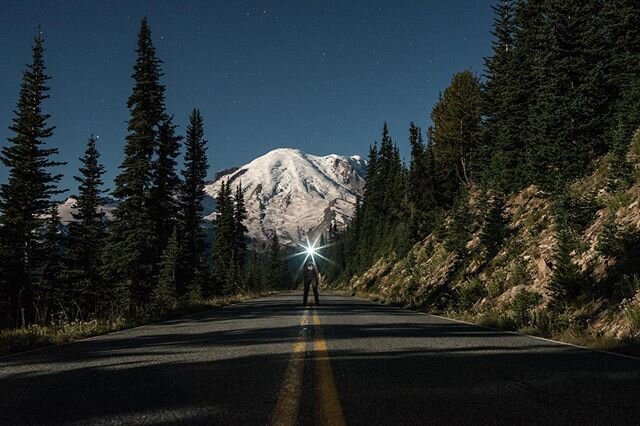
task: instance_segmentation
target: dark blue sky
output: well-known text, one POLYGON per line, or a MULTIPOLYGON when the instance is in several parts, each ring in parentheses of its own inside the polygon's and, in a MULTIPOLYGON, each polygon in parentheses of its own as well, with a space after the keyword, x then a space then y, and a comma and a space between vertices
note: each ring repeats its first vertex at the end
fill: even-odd
MULTIPOLYGON (((487 0, 422 0, 212 1, 90 1, 68 0, 57 2, 23 0, 3 3, 0 18, 0 144, 5 145, 18 96, 21 73, 30 60, 32 40, 39 23, 44 31, 47 63, 52 91, 43 109, 52 115, 50 122, 58 128, 49 143, 60 148, 60 158, 70 163, 64 169, 63 187, 75 192, 76 185, 71 176, 75 174, 89 134, 99 135, 109 187, 121 161, 128 116, 126 101, 132 86, 131 76, 140 17, 148 16, 158 56, 164 61, 167 106, 183 133, 188 113, 197 106, 204 116, 212 175, 216 170, 242 164, 277 147, 295 147, 314 154, 366 155, 369 144, 379 138, 383 121, 388 121, 393 137, 407 158, 408 123, 412 120, 424 127, 428 126, 430 109, 454 72, 470 69, 482 74, 482 57, 490 53, 492 11, 487 0)), ((0 166, 0 181, 6 181, 7 170, 0 166)))

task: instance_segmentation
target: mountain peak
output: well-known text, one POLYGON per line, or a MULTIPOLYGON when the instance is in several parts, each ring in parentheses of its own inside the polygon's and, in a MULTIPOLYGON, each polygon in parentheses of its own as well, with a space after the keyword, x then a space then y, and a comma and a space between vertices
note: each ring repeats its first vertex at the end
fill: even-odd
POLYGON ((249 214, 246 224, 251 238, 261 240, 269 239, 275 232, 284 243, 292 244, 302 240, 307 235, 314 236, 327 230, 334 223, 340 228, 347 224, 353 213, 357 196, 362 194, 367 163, 359 156, 346 157, 334 154, 323 156, 312 155, 295 148, 279 148, 271 151, 230 173, 221 176, 215 181, 205 187, 205 192, 210 196, 216 198, 222 182, 230 181, 233 187, 241 181, 249 214))

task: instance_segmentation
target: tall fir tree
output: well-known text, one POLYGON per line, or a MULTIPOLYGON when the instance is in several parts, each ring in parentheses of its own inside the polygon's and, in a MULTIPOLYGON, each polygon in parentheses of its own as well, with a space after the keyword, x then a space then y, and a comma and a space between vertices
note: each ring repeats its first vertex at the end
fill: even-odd
POLYGON ((570 301, 574 299, 577 293, 580 280, 578 268, 572 259, 572 252, 575 244, 570 231, 560 224, 557 234, 558 241, 554 257, 554 268, 552 277, 548 285, 548 288, 551 295, 551 304, 555 309, 560 310, 566 308, 570 301))
POLYGON ((236 189, 234 200, 235 205, 234 210, 234 261, 237 274, 241 274, 245 268, 248 249, 247 246, 247 235, 248 229, 245 224, 247 217, 247 210, 245 205, 243 188, 241 183, 239 183, 236 189))
POLYGON ((177 234, 175 228, 162 254, 159 269, 159 280, 158 284, 153 290, 151 297, 151 305, 153 310, 161 315, 165 314, 175 307, 177 300, 176 283, 177 285, 177 267, 179 259, 179 248, 177 234))
POLYGON ((7 295, 10 303, 10 317, 8 322, 15 325, 32 323, 35 319, 38 278, 37 272, 41 269, 43 261, 42 242, 37 231, 44 225, 45 218, 54 203, 52 197, 62 192, 56 188, 62 175, 52 173, 51 168, 65 163, 53 161, 52 157, 57 154, 59 150, 46 146, 46 139, 52 136, 54 128, 48 125, 50 115, 43 112, 42 104, 49 96, 47 82, 50 78, 46 73, 42 32, 39 32, 34 39, 31 62, 24 71, 15 115, 9 128, 14 134, 2 151, 0 159, 8 170, 8 181, 0 186, 0 242, 3 254, 0 282, 0 293, 7 295))
POLYGON ((625 129, 624 125, 621 121, 617 130, 612 136, 613 140, 610 156, 610 160, 606 183, 608 191, 613 192, 627 189, 632 180, 632 166, 627 160, 627 154, 629 143, 626 137, 627 133, 625 129))
POLYGON ((640 127, 640 78, 637 71, 640 67, 640 6, 636 0, 616 0, 602 3, 602 8, 599 14, 592 17, 595 21, 593 25, 597 30, 594 35, 594 44, 599 50, 604 71, 605 77, 600 83, 606 88, 612 110, 609 122, 608 133, 613 144, 618 140, 629 140, 634 132, 640 127))
POLYGON ((159 126, 167 120, 164 99, 165 88, 160 83, 161 71, 160 66, 161 62, 157 57, 151 39, 151 32, 146 19, 142 20, 138 37, 137 57, 133 72, 134 86, 127 103, 131 116, 128 123, 128 135, 126 136, 125 157, 120 167, 121 171, 115 180, 115 188, 112 194, 120 201, 114 212, 114 220, 110 228, 110 246, 107 260, 110 280, 124 284, 129 294, 129 311, 132 316, 136 316, 137 308, 146 304, 157 281, 154 275, 158 257, 158 240, 156 218, 151 209, 151 191, 154 173, 153 155, 158 143, 159 126))
POLYGON ((287 288, 287 284, 286 274, 284 270, 284 261, 282 253, 282 249, 279 238, 276 232, 274 231, 270 241, 268 254, 266 271, 267 275, 266 284, 269 289, 280 289, 287 288))
POLYGON ((604 79, 595 58, 600 52, 592 52, 591 16, 598 13, 597 2, 566 2, 546 1, 540 8, 540 23, 537 31, 539 38, 534 57, 538 58, 536 71, 537 77, 535 91, 530 101, 527 137, 527 158, 529 173, 535 183, 549 190, 559 190, 568 181, 584 174, 589 168, 590 159, 603 152, 603 139, 605 116, 602 103, 606 98, 602 83, 604 79))
POLYGON ((265 289, 267 285, 268 276, 265 270, 264 260, 261 258, 257 252, 251 252, 248 262, 246 277, 247 287, 255 291, 261 291, 265 289))
POLYGON ((481 159, 485 162, 482 172, 482 179, 502 191, 513 191, 524 185, 524 170, 520 165, 524 152, 524 146, 520 137, 515 130, 518 126, 518 121, 524 118, 517 113, 521 105, 518 105, 520 93, 515 86, 515 78, 517 73, 515 55, 515 43, 517 27, 516 22, 516 0, 501 0, 492 8, 495 14, 492 34, 494 38, 492 45, 493 55, 485 59, 485 82, 482 87, 482 106, 484 121, 481 155, 481 159))
POLYGON ((110 298, 109 290, 102 276, 102 259, 106 237, 105 214, 102 207, 107 201, 104 195, 103 183, 104 167, 100 162, 100 154, 96 147, 97 138, 92 135, 88 140, 87 147, 84 156, 80 158, 82 165, 79 170, 80 175, 73 178, 78 182, 78 194, 74 205, 75 211, 72 212, 73 221, 69 223, 68 228, 67 247, 65 259, 65 279, 69 295, 68 300, 75 300, 74 306, 79 307, 87 313, 98 315, 104 312, 105 305, 110 298))
POLYGON ((468 187, 475 179, 478 166, 478 154, 481 148, 481 95, 479 79, 470 71, 464 71, 454 75, 450 85, 443 93, 440 99, 434 107, 431 116, 434 124, 433 131, 433 151, 436 164, 438 191, 438 203, 449 208, 453 203, 462 187, 468 187))
POLYGON ((43 237, 43 246, 42 248, 43 258, 41 275, 36 290, 37 299, 35 305, 37 308, 36 320, 42 324, 48 323, 54 311, 59 309, 64 300, 63 285, 63 276, 62 269, 65 246, 65 240, 61 231, 61 224, 57 206, 52 205, 47 215, 43 237))
POLYGON ((223 292, 225 289, 225 283, 229 282, 230 276, 229 271, 232 266, 234 246, 234 206, 229 180, 222 183, 217 197, 216 214, 216 218, 214 224, 214 238, 212 250, 213 265, 212 286, 208 290, 207 295, 223 292))
MULTIPOLYGON (((516 70, 505 83, 507 85, 501 89, 510 98, 508 116, 503 118, 506 133, 512 135, 517 146, 518 162, 514 172, 517 179, 514 188, 507 184, 503 189, 498 180, 498 189, 507 190, 531 184, 537 175, 537 170, 530 165, 534 159, 528 144, 535 136, 536 128, 531 126, 530 117, 536 113, 536 105, 532 102, 543 80, 541 76, 541 67, 545 46, 545 35, 542 30, 544 15, 544 0, 516 1, 514 19, 516 28, 514 42, 515 49, 511 58, 511 68, 516 70)), ((502 173, 497 172, 495 177, 499 180, 502 173)), ((497 151, 494 155, 504 155, 497 151)), ((511 178, 505 175, 505 179, 511 178)), ((497 168, 502 164, 498 163, 497 168)))
POLYGON ((431 146, 424 144, 421 129, 411 122, 409 132, 410 132, 409 141, 411 149, 411 161, 408 174, 407 189, 407 193, 410 212, 410 238, 412 242, 417 242, 431 231, 434 220, 434 215, 437 208, 435 204, 435 186, 433 164, 433 152, 431 146))
POLYGON ((357 237, 354 241, 354 255, 358 260, 358 271, 368 264, 369 260, 373 258, 373 250, 380 238, 381 233, 376 215, 376 206, 382 206, 382 200, 380 196, 380 189, 382 186, 378 160, 378 151, 377 144, 370 146, 367 167, 367 178, 365 183, 363 199, 360 205, 361 219, 359 222, 360 231, 357 237))
POLYGON ((180 146, 181 136, 176 135, 176 126, 172 122, 172 118, 167 117, 158 125, 157 141, 155 148, 156 155, 152 165, 153 169, 152 187, 150 193, 149 208, 155 221, 157 244, 158 250, 162 251, 166 245, 176 224, 178 212, 178 195, 181 182, 176 169, 180 146))
POLYGON ((507 223, 503 215, 505 205, 505 201, 503 197, 497 194, 493 194, 487 204, 482 223, 480 234, 480 242, 486 250, 488 258, 491 258, 497 254, 508 232, 507 223))
POLYGON ((208 167, 207 152, 207 142, 204 137, 203 119, 198 109, 194 109, 189 118, 185 143, 184 166, 182 173, 182 181, 178 199, 180 212, 179 217, 179 224, 181 251, 181 258, 179 265, 178 294, 182 296, 188 288, 191 292, 203 291, 201 287, 204 283, 208 267, 206 256, 206 238, 202 223, 203 202, 205 197, 204 188, 208 167))
POLYGON ((339 243, 343 246, 344 257, 336 262, 342 264, 345 276, 352 276, 359 270, 362 264, 362 261, 359 255, 359 243, 361 245, 363 221, 362 197, 358 196, 356 202, 352 219, 343 233, 339 243))

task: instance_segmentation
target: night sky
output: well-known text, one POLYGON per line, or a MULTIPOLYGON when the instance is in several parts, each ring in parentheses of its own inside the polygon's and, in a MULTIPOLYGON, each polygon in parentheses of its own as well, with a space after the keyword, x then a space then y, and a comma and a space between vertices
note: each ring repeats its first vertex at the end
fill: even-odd
MULTIPOLYGON (((50 76, 51 98, 44 104, 44 111, 53 115, 49 123, 58 127, 48 143, 61 149, 59 158, 70 163, 61 170, 65 175, 61 187, 76 191, 74 179, 89 134, 97 134, 103 161, 108 170, 105 178, 109 188, 121 162, 128 115, 126 101, 133 85, 131 78, 140 19, 147 15, 159 58, 164 61, 162 82, 167 87, 167 109, 184 134, 186 119, 193 106, 200 108, 205 120, 205 133, 209 143, 210 178, 216 170, 243 164, 277 147, 296 147, 313 154, 367 155, 368 145, 378 139, 385 119, 404 157, 408 159, 407 135, 410 120, 426 128, 432 106, 455 72, 470 69, 481 75, 483 57, 490 54, 492 11, 487 0, 429 0, 205 1, 23 1, 3 2, 0 20, 0 144, 5 145, 18 96, 21 74, 30 59, 33 38, 40 24, 45 37, 45 59, 50 76)), ((0 182, 6 182, 7 170, 0 164, 0 182)))

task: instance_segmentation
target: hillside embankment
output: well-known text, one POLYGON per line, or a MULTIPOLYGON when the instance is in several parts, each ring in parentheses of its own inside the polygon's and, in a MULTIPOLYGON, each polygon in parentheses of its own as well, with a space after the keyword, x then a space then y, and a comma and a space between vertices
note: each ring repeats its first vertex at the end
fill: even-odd
POLYGON ((505 199, 500 199, 494 192, 471 187, 463 218, 460 212, 451 212, 442 226, 418 243, 403 257, 392 255, 380 259, 366 271, 336 285, 342 291, 367 297, 385 303, 405 306, 506 329, 607 349, 636 352, 640 335, 640 135, 636 134, 626 157, 626 165, 630 170, 628 182, 612 190, 611 179, 614 160, 611 156, 600 159, 590 175, 572 184, 561 197, 531 186, 505 199), (465 228, 463 242, 452 244, 451 229, 465 228), (499 214, 492 218, 496 208, 499 214))

